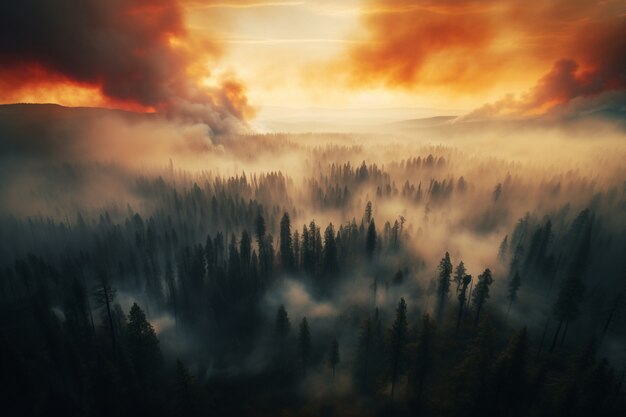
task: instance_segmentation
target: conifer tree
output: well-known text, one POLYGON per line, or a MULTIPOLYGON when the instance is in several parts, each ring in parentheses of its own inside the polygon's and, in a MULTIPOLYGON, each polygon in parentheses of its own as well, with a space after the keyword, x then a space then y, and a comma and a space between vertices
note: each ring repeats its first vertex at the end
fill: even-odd
POLYGON ((466 275, 463 279, 462 285, 458 295, 459 307, 456 328, 457 334, 460 327, 467 301, 467 289, 472 280, 472 275, 466 275))
POLYGON ((454 277, 454 281, 456 284, 456 293, 458 294, 460 288, 466 275, 467 271, 463 261, 460 261, 455 270, 454 277))
POLYGON ((450 288, 450 283, 452 271, 452 265, 449 254, 447 251, 438 266, 439 274, 437 282, 437 321, 439 322, 442 320, 445 306, 450 288))
POLYGON ((280 258, 281 266, 283 271, 292 271, 294 267, 294 258, 292 238, 291 231, 290 219, 288 214, 289 213, 285 212, 280 222, 280 258))
POLYGON ((275 334, 279 341, 280 353, 283 354, 284 352, 284 344, 285 340, 289 333, 291 327, 289 317, 284 305, 281 305, 277 312, 275 323, 275 334))
POLYGON ((128 316, 128 320, 126 336, 126 344, 130 357, 132 363, 136 372, 140 378, 146 378, 154 376, 154 375, 162 363, 162 356, 157 336, 153 326, 147 321, 144 311, 134 302, 128 316))
POLYGON ((401 298, 397 307, 395 320, 389 332, 389 353, 390 367, 391 389, 391 399, 393 400, 394 395, 397 382, 403 370, 406 345, 408 337, 407 308, 404 298, 401 298))
POLYGON ((310 357, 311 345, 311 337, 308 322, 305 316, 300 323, 298 338, 298 345, 303 372, 306 373, 308 366, 310 357))
POLYGON ((507 299, 509 303, 506 316, 508 317, 512 304, 517 300, 517 293, 521 285, 521 278, 518 271, 516 271, 512 279, 509 281, 507 293, 507 299))
POLYGON ((479 321, 480 315, 485 302, 489 297, 489 288, 493 281, 490 269, 487 268, 483 273, 478 276, 478 282, 472 296, 472 304, 475 311, 475 326, 477 326, 479 321))
POLYGON ((377 236, 376 227, 374 219, 371 219, 367 230, 366 241, 366 252, 368 259, 372 259, 376 248, 377 242, 377 236))

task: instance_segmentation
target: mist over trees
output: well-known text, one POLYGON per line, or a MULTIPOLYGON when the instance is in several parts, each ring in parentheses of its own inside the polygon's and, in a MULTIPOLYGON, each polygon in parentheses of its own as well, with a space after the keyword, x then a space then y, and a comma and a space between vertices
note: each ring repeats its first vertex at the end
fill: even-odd
POLYGON ((593 172, 525 167, 503 160, 470 156, 453 147, 399 145, 394 157, 370 155, 362 148, 332 134, 322 146, 306 137, 266 136, 241 137, 241 142, 222 142, 229 158, 240 160, 246 169, 233 175, 168 167, 132 170, 98 164, 49 166, 39 188, 24 179, 18 194, 40 202, 36 214, 19 212, 5 200, 0 209, 1 357, 8 415, 415 415, 462 416, 623 415, 626 405, 623 389, 626 333, 623 303, 626 237, 626 188, 622 178, 593 172), (250 170, 247 146, 268 157, 296 152, 299 170, 250 170), (119 187, 119 197, 98 205, 92 194, 105 187, 119 187))

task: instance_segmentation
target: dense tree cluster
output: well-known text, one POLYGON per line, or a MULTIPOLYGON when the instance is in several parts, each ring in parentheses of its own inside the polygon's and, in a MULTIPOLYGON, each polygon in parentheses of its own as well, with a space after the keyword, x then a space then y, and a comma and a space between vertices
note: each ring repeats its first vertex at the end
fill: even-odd
MULTIPOLYGON (((477 196, 471 192, 472 182, 453 174, 449 153, 412 157, 387 166, 333 162, 315 167, 318 175, 304 179, 305 188, 294 191, 293 181, 279 172, 228 177, 174 172, 133 177, 131 188, 140 201, 96 210, 81 208, 73 218, 1 216, 0 222, 1 342, 2 379, 10 415, 251 415, 347 415, 412 415, 465 416, 622 415, 626 405, 622 389, 624 374, 617 356, 607 356, 607 346, 623 343, 621 286, 615 280, 617 254, 624 243, 610 230, 605 212, 625 207, 623 196, 609 192, 580 209, 566 204, 541 216, 526 213, 510 231, 499 229, 514 212, 510 206, 521 180, 508 176, 477 196), (452 240, 448 247, 434 247, 425 227, 449 222, 448 209, 471 198, 482 198, 484 210, 459 218, 454 230, 483 234, 496 243, 488 266, 484 254, 460 253, 452 240), (408 223, 405 211, 386 219, 393 198, 423 208, 424 217, 408 223)), ((311 155, 349 155, 353 148, 312 148, 311 155)), ((546 193, 561 193, 561 179, 543 183, 546 193)), ((568 185, 573 189, 589 186, 574 178, 568 185)))

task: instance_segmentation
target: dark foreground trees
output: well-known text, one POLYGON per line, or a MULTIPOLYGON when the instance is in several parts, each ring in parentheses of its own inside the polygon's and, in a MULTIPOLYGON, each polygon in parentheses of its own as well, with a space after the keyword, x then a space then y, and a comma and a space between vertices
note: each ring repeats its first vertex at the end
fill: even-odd
POLYGON ((478 326, 480 315, 483 309, 484 305, 489 297, 490 287, 493 282, 493 280, 490 269, 486 269, 483 273, 478 276, 478 282, 472 296, 472 301, 473 307, 475 311, 475 326, 478 326))
POLYGON ((145 312, 134 302, 128 316, 128 321, 126 335, 126 346, 135 371, 140 378, 154 378, 162 364, 163 359, 156 334, 153 327, 146 319, 145 312))
POLYGON ((306 373, 309 365, 311 350, 311 336, 307 319, 308 318, 304 317, 300 324, 298 336, 298 347, 300 358, 302 370, 303 373, 306 373))
POLYGON ((390 366, 391 398, 393 399, 395 392, 397 382, 404 369, 405 363, 406 346, 408 338, 407 307, 405 300, 401 298, 396 311, 396 316, 388 337, 389 339, 389 356, 390 366))
MULTIPOLYGON (((12 244, 27 240, 38 253, 7 260, 0 269, 0 380, 7 397, 20 403, 20 407, 6 406, 6 414, 65 415, 333 415, 530 416, 615 416, 624 414, 623 370, 618 348, 605 360, 601 359, 623 340, 621 299, 605 284, 619 248, 619 238, 600 229, 591 234, 592 212, 582 213, 564 238, 569 221, 525 218, 501 248, 494 275, 508 277, 503 285, 487 269, 472 281, 462 261, 454 268, 448 252, 440 259, 421 259, 403 239, 409 237, 427 245, 399 219, 386 221, 378 234, 369 203, 362 221, 350 218, 319 223, 310 221, 295 233, 290 222, 301 215, 286 203, 262 205, 255 197, 272 202, 281 189, 279 176, 275 187, 269 187, 265 180, 240 178, 189 185, 188 190, 172 189, 161 183, 141 190, 159 198, 158 209, 148 215, 130 212, 67 224, 34 219, 16 233, 2 228, 12 244), (520 310, 533 308, 533 319, 544 311, 550 318, 545 345, 559 348, 559 355, 536 355, 545 323, 526 322, 522 313, 504 317, 509 306, 520 310), (282 302, 300 317, 294 324, 282 302), (598 342, 585 348, 596 332, 598 342)), ((318 196, 335 210, 351 191, 329 184, 334 191, 318 196)), ((357 177, 387 181, 372 167, 362 166, 357 177)), ((404 198, 426 200, 426 192, 407 184, 404 198)), ((394 186, 380 186, 380 198, 394 198, 394 186)), ((469 266, 483 260, 471 251, 462 255, 469 266)), ((439 182, 431 187, 441 199, 450 187, 439 182)), ((12 246, 2 246, 1 259, 12 246)))
POLYGON ((437 321, 441 322, 444 312, 445 305, 447 304, 448 295, 450 290, 452 269, 452 265, 449 253, 446 251, 444 258, 442 258, 439 264, 438 271, 439 273, 437 283, 437 302, 436 313, 437 321))

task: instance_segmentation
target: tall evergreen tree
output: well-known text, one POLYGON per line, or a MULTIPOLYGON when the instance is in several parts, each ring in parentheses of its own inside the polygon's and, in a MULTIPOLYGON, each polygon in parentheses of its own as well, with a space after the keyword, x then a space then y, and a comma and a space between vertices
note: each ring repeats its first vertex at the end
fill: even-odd
POLYGON ((335 231, 331 222, 326 229, 324 235, 323 258, 323 267, 324 273, 327 278, 333 278, 337 273, 339 268, 338 259, 338 253, 337 246, 335 238, 335 231))
POLYGON ((106 274, 102 268, 98 273, 99 277, 99 285, 94 290, 94 295, 96 307, 103 307, 108 321, 113 351, 116 349, 116 339, 115 328, 113 318, 113 304, 116 294, 116 289, 109 284, 106 274))
POLYGON ((389 334, 389 353, 390 367, 391 389, 391 399, 393 400, 396 386, 398 379, 402 373, 405 359, 405 351, 408 338, 407 307, 404 298, 401 298, 396 311, 396 317, 389 334))
POLYGON ((250 273, 251 253, 252 249, 252 245, 250 236, 247 230, 243 230, 241 234, 241 238, 239 244, 239 255, 241 263, 241 271, 243 275, 244 279, 248 280, 250 273))
POLYGON ((363 221, 365 222, 363 223, 369 224, 372 220, 372 205, 371 201, 368 201, 365 208, 363 221))
POLYGON ((439 273, 437 284, 437 321, 441 322, 443 317, 444 309, 450 288, 450 284, 452 271, 452 265, 449 253, 446 251, 444 258, 441 259, 438 269, 439 273))
POLYGON ((458 294, 460 288, 466 275, 467 271, 463 261, 460 261, 455 270, 454 275, 454 281, 456 284, 456 293, 458 294))
POLYGON ((478 282, 472 296, 472 303, 475 310, 475 326, 477 326, 479 321, 480 315, 485 302, 489 297, 489 288, 493 281, 492 275, 490 269, 487 268, 483 273, 478 276, 478 282))
POLYGON ((467 297, 466 292, 467 294, 467 289, 472 280, 472 275, 466 275, 463 279, 462 286, 458 294, 459 307, 457 319, 456 329, 457 333, 458 333, 464 313, 466 307, 467 297))
POLYGON ((293 245, 293 252, 294 268, 297 269, 301 267, 301 262, 302 256, 301 252, 300 237, 298 230, 295 230, 292 241, 293 245))
POLYGON ((275 333, 277 338, 279 342, 280 354, 284 354, 284 344, 285 340, 289 333, 291 327, 289 317, 284 305, 281 305, 278 310, 275 321, 275 333))
POLYGON ((283 271, 292 271, 294 267, 294 258, 292 238, 291 231, 290 219, 288 214, 289 213, 285 212, 280 222, 280 256, 281 266, 283 271))
POLYGON ((305 316, 300 323, 298 338, 298 345, 302 367, 305 374, 309 364, 311 347, 311 337, 308 322, 305 316))
POLYGON ((377 236, 376 227, 374 219, 371 219, 367 230, 366 241, 366 252, 368 259, 372 259, 376 249, 377 241, 377 236))
POLYGON ((508 238, 508 234, 507 234, 502 241, 499 247, 498 256, 499 261, 500 261, 503 265, 506 260, 509 247, 508 238))
POLYGON ((134 302, 128 316, 128 320, 126 338, 126 345, 134 368, 137 374, 141 378, 148 378, 153 377, 163 361, 158 339, 155 331, 153 327, 147 320, 144 311, 134 302))
POLYGON ((517 293, 521 285, 521 278, 518 271, 516 271, 513 277, 509 282, 507 292, 507 299, 509 303, 507 310, 507 318, 510 311, 512 305, 517 299, 517 293))

